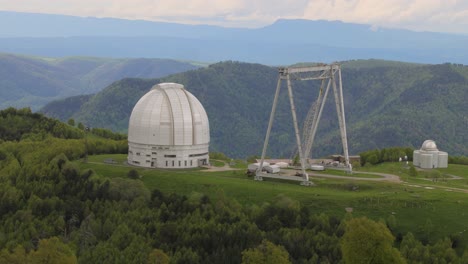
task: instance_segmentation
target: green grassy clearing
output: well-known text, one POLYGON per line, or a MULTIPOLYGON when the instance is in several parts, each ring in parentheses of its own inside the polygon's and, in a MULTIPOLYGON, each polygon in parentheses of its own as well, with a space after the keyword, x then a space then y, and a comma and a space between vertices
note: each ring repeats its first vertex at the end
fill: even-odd
POLYGON ((422 184, 441 188, 445 187, 450 188, 457 188, 468 189, 468 166, 455 164, 449 164, 448 168, 434 169, 442 173, 442 177, 435 182, 433 181, 430 175, 431 170, 418 170, 418 176, 414 177, 409 175, 409 169, 403 164, 396 162, 392 163, 384 163, 369 167, 358 168, 359 171, 389 173, 394 174, 400 176, 401 180, 409 183, 418 184, 422 184), (452 179, 453 177, 451 175, 457 176, 463 179, 452 179))
POLYGON ((224 167, 225 163, 223 161, 215 160, 210 160, 210 164, 215 167, 224 167))
MULTIPOLYGON (((386 219, 393 214, 397 220, 397 231, 403 234, 411 232, 418 236, 429 235, 431 241, 452 234, 468 230, 468 193, 455 192, 444 189, 442 183, 433 183, 422 178, 406 180, 408 183, 401 184, 318 178, 311 179, 318 186, 306 188, 293 181, 267 180, 258 183, 245 175, 243 170, 218 172, 205 172, 198 169, 186 170, 143 169, 124 165, 126 155, 98 155, 89 157, 89 163, 76 162, 83 169, 90 168, 103 177, 125 177, 130 169, 136 169, 142 177, 142 181, 151 190, 156 188, 166 193, 175 193, 189 195, 196 193, 203 193, 208 195, 211 199, 216 200, 220 192, 246 206, 259 206, 272 201, 279 195, 284 195, 299 201, 313 212, 341 216, 345 215, 345 207, 352 207, 354 216, 366 216, 376 220, 386 219), (103 164, 105 158, 113 158, 119 164, 103 164), (424 187, 433 186, 438 188, 430 189, 424 187), (427 229, 423 226, 433 226, 427 229)), ((405 177, 405 173, 397 164, 389 163, 361 169, 362 170, 396 174, 405 177)), ((463 233, 462 240, 463 245, 468 245, 468 238, 467 233, 463 233)), ((460 171, 464 168, 456 166, 449 171, 460 171)), ((453 184, 449 181, 443 184, 453 184)))

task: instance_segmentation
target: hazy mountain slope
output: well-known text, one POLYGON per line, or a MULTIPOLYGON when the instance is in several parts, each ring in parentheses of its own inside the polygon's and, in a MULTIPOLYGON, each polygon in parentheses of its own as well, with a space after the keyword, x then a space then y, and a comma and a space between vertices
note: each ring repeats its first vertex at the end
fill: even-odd
MULTIPOLYGON (((178 37, 182 36, 191 37, 206 37, 219 35, 227 30, 219 26, 196 25, 189 25, 173 23, 145 21, 143 20, 131 20, 112 18, 80 17, 64 15, 0 11, 0 24, 11 25, 2 29, 0 33, 0 37, 59 37, 82 36, 125 36, 129 37, 148 36, 157 36, 178 37)), ((230 32, 242 31, 244 29, 230 29, 230 32)))
MULTIPOLYGON (((466 103, 468 96, 468 68, 446 64, 442 65, 423 65, 377 61, 347 61, 343 66, 343 76, 345 103, 350 152, 354 154, 367 149, 395 146, 412 146, 418 148, 424 139, 435 139, 441 150, 447 151, 451 154, 468 155, 467 138, 468 110, 466 103), (364 67, 368 63, 374 67, 364 67)), ((178 82, 184 84, 205 106, 210 120, 211 136, 211 149, 237 157, 260 154, 277 80, 277 72, 275 68, 257 64, 223 62, 201 69, 174 75, 161 79, 126 79, 115 83, 93 97, 73 117, 92 126, 105 127, 123 131, 127 128, 128 118, 135 103, 154 84, 165 81, 178 82)), ((269 155, 291 157, 294 143, 289 105, 285 87, 283 87, 270 142, 269 155)), ((340 143, 338 135, 338 127, 333 97, 330 93, 319 127, 314 153, 318 156, 340 152, 340 143)), ((303 120, 308 108, 317 95, 317 82, 293 82, 294 92, 299 120, 303 120)))
POLYGON ((89 101, 94 95, 77 95, 79 96, 74 96, 50 102, 46 105, 40 109, 40 112, 47 116, 59 119, 65 121, 71 118, 75 113, 79 111, 83 104, 89 101))
POLYGON ((127 77, 159 77, 188 70, 198 68, 191 64, 172 60, 156 59, 120 59, 77 57, 70 57, 57 59, 38 57, 31 57, 0 53, 0 109, 11 106, 18 107, 28 106, 33 109, 37 109, 52 100, 75 95, 95 93, 117 80, 127 77))
POLYGON ((229 28, 201 25, 187 25, 170 23, 101 18, 7 12, 0 12, 0 24, 11 25, 0 32, 0 51, 45 56, 82 56, 175 58, 187 60, 206 61, 235 60, 275 65, 282 64, 290 64, 300 61, 320 61, 327 62, 371 58, 428 63, 441 63, 448 62, 468 64, 468 35, 463 35, 427 32, 418 32, 398 29, 378 28, 364 24, 344 23, 339 21, 279 20, 272 24, 261 28, 229 28))

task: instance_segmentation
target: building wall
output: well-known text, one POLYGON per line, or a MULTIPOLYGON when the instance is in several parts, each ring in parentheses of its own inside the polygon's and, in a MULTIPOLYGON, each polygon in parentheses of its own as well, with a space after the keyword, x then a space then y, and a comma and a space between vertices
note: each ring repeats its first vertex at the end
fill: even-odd
POLYGON ((448 166, 448 153, 446 152, 439 152, 438 162, 438 166, 436 167, 441 168, 447 168, 448 166))
POLYGON ((433 168, 433 154, 421 153, 420 160, 420 168, 424 168, 426 169, 433 168))
POLYGON ((208 144, 185 146, 165 146, 147 145, 130 142, 129 141, 128 164, 136 166, 151 168, 193 168, 198 167, 201 165, 209 164, 208 144))
POLYGON ((439 168, 447 168, 448 166, 448 155, 446 152, 436 151, 431 151, 415 150, 413 153, 413 165, 424 169, 439 168))
POLYGON ((413 153, 413 165, 419 167, 420 165, 420 152, 419 150, 415 150, 413 153))

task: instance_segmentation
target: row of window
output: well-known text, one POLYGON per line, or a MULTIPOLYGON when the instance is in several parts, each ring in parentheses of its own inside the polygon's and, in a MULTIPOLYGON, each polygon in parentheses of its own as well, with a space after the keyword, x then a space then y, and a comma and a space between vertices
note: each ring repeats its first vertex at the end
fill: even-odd
MULTIPOLYGON (((189 157, 195 157, 204 156, 209 154, 207 151, 206 153, 194 154, 190 154, 189 157)), ((164 155, 164 157, 169 158, 175 158, 178 156, 174 155, 164 155)), ((139 156, 142 154, 140 152, 136 152, 136 155, 139 156)), ((133 154, 134 153, 130 150, 129 149, 129 154, 133 154)), ((152 152, 153 156, 154 155, 158 154, 156 152, 152 152)), ((146 157, 150 157, 151 156, 150 154, 146 154, 146 157)))
MULTIPOLYGON (((183 161, 178 161, 178 165, 179 167, 183 166, 180 164, 182 164, 181 162, 183 161)), ((173 159, 172 163, 172 167, 175 167, 175 162, 173 159)), ((184 166, 187 167, 187 160, 184 161, 184 166)), ((194 161, 190 160, 190 166, 193 166, 193 162, 194 161)), ((169 161, 166 161, 166 167, 170 166, 169 165, 169 161)))
POLYGON ((169 147, 154 147, 153 145, 152 149, 169 149, 169 147))
MULTIPOLYGON (((178 166, 181 167, 182 165, 182 161, 178 161, 178 166)), ((184 165, 186 168, 188 163, 186 159, 184 162, 184 165)), ((138 161, 131 161, 135 164, 140 164, 140 162, 138 161)), ((172 161, 172 167, 175 167, 175 161, 172 161)), ((193 166, 193 162, 194 161, 190 160, 190 166, 193 166)), ((166 161, 166 167, 170 166, 169 165, 169 161, 166 161)), ((146 160, 147 163, 151 162, 150 160, 146 160)))

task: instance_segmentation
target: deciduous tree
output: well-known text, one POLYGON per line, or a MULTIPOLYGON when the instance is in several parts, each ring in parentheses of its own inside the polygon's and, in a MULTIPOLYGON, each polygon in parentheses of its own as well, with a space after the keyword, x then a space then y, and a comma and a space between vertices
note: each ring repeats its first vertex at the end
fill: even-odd
POLYGON ((359 264, 372 263, 376 264, 377 263, 406 263, 398 250, 392 246, 394 239, 393 235, 383 223, 379 222, 375 222, 367 218, 363 217, 361 218, 354 218, 347 221, 345 233, 341 240, 341 247, 344 261, 348 264, 359 263, 359 264))
POLYGON ((242 252, 242 264, 269 264, 271 263, 282 264, 292 263, 289 260, 289 253, 282 246, 278 246, 265 239, 264 239, 261 244, 257 247, 253 249, 247 249, 242 252))

